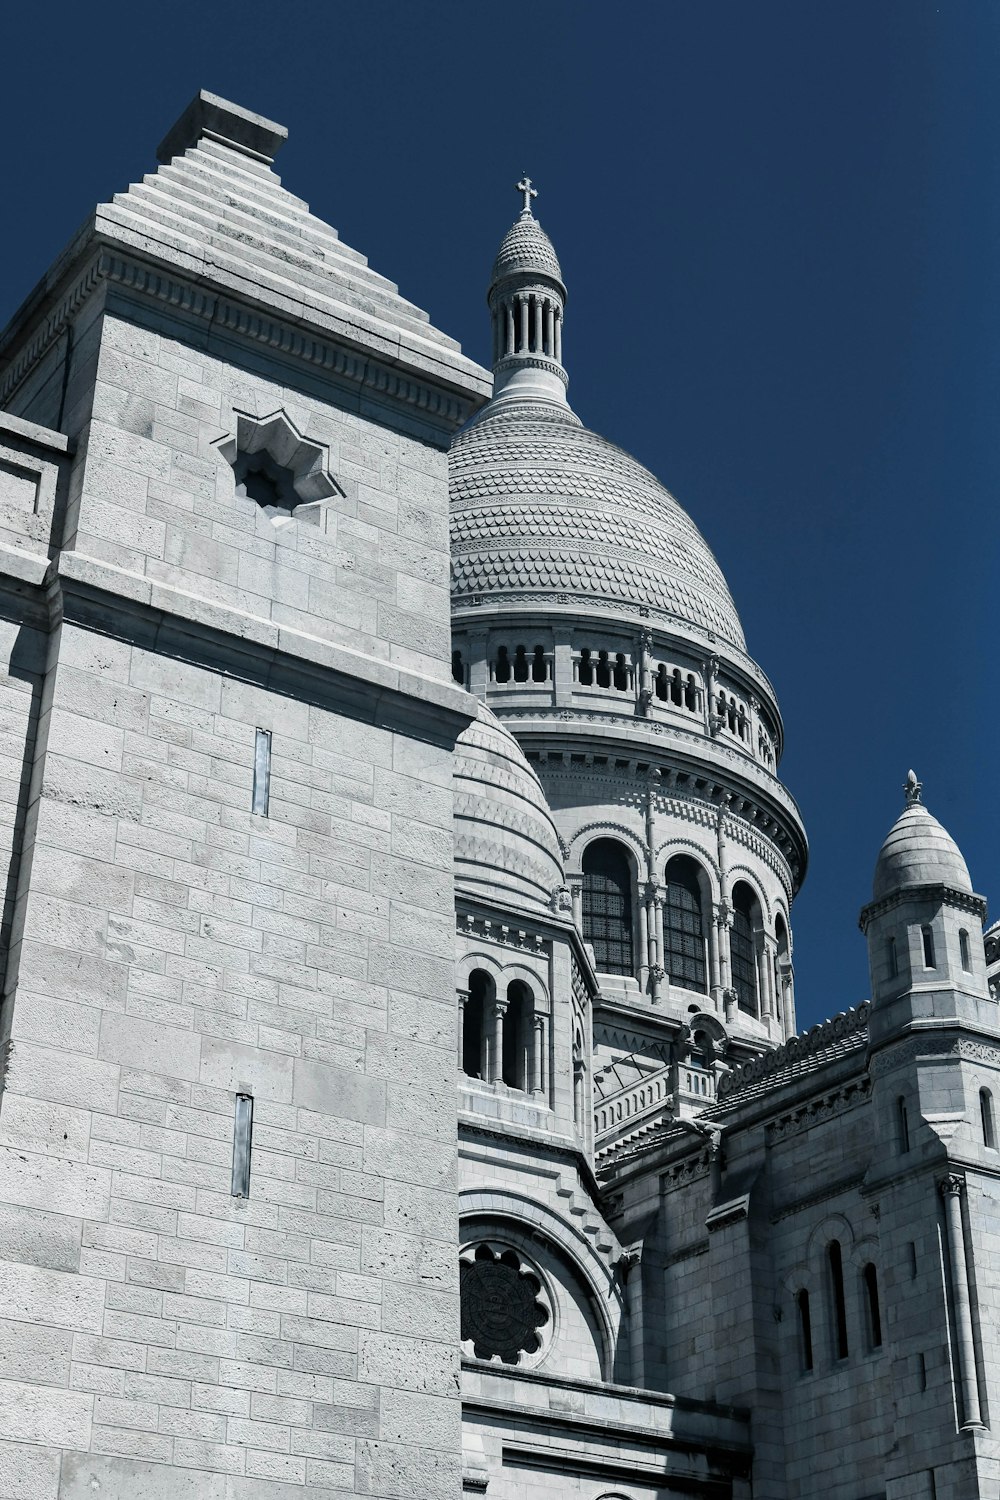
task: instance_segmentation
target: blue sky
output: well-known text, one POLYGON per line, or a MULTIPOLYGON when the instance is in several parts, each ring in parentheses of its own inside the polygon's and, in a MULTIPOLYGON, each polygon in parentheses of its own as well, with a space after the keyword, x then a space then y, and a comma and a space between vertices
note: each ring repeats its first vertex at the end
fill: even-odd
POLYGON ((106 0, 83 27, 78 6, 16 7, 4 20, 8 57, 23 57, 2 91, 7 215, 0 299, 7 316, 98 201, 155 167, 155 145, 199 86, 278 118, 291 132, 277 164, 285 182, 481 361, 489 354, 484 292, 494 250, 518 207, 513 184, 526 169, 542 190, 535 209, 558 249, 570 291, 565 347, 573 405, 587 424, 637 454, 683 502, 713 545, 739 607, 752 653, 776 683, 788 745, 780 773, 800 803, 813 848, 809 876, 793 912, 799 1017, 803 1026, 867 996, 865 948, 856 924, 880 841, 902 806, 901 784, 911 763, 925 784, 925 799, 963 847, 977 888, 999 905, 996 770, 1000 440, 1000 7, 992 0, 668 0, 600 6, 587 0, 327 3, 177 0, 154 11, 106 0))

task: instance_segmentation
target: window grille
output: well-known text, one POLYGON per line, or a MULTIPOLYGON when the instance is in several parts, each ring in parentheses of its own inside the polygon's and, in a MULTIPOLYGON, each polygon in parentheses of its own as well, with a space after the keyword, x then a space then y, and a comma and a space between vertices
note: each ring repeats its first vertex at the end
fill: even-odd
POLYGON ((700 884, 694 862, 681 855, 668 862, 666 873, 666 896, 664 908, 664 938, 665 954, 664 965, 671 983, 703 993, 707 992, 705 941, 700 884))
POLYGON ((739 886, 734 894, 733 923, 730 934, 730 950, 733 988, 737 991, 739 1009, 754 1015, 758 1012, 756 949, 752 917, 753 896, 746 886, 739 886))
POLYGON ((625 851, 612 840, 604 839, 592 843, 585 852, 583 863, 582 910, 584 938, 594 946, 596 966, 600 972, 632 975, 634 968, 633 957, 631 868, 625 851))

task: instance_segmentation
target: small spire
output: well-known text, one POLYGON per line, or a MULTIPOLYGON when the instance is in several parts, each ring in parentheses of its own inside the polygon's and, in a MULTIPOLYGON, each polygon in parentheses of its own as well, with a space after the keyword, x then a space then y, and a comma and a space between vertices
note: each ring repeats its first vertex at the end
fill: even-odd
POLYGON ((922 785, 918 780, 914 771, 909 769, 904 789, 907 808, 921 803, 922 785))
POLYGON ((527 174, 523 174, 522 179, 516 186, 516 190, 522 194, 524 199, 521 213, 521 217, 533 218, 530 199, 537 198, 538 194, 527 174))

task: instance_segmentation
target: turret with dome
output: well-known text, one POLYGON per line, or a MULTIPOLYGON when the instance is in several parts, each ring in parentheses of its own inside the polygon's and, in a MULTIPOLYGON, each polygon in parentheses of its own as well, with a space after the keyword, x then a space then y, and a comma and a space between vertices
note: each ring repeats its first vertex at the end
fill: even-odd
POLYGON ((522 210, 501 242, 489 284, 494 397, 454 439, 450 456, 454 673, 514 735, 537 774, 558 832, 574 919, 590 949, 602 990, 594 1027, 598 1095, 622 1078, 623 1034, 641 1077, 657 1062, 706 1052, 734 1061, 795 1032, 789 908, 805 873, 808 846, 797 806, 775 773, 784 743, 781 717, 770 681, 749 655, 735 604, 713 553, 693 520, 654 475, 615 445, 585 427, 568 403, 562 337, 567 293, 558 255, 532 209, 536 191, 524 177, 522 210))

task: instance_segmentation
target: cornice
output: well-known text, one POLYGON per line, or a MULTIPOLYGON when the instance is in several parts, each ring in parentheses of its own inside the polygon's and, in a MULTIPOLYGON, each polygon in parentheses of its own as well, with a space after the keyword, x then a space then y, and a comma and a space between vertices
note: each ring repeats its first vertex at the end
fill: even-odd
POLYGON ((116 286, 209 325, 213 334, 222 331, 266 346, 269 350, 314 367, 342 381, 367 390, 388 401, 419 409, 421 415, 449 433, 460 428, 481 404, 478 397, 465 396, 448 387, 444 377, 440 385, 363 348, 352 348, 349 342, 329 334, 313 333, 307 326, 283 317, 265 304, 256 305, 235 295, 198 286, 177 270, 124 253, 117 247, 102 245, 59 296, 32 337, 7 368, 0 384, 0 404, 4 404, 88 299, 101 285, 116 286))
POLYGON ((982 1032, 972 1036, 958 1032, 952 1022, 951 1026, 923 1028, 900 1041, 891 1040, 869 1058, 868 1072, 876 1078, 903 1065, 910 1064, 919 1058, 938 1059, 952 1058, 973 1063, 984 1063, 1000 1069, 1000 1036, 992 1038, 982 1032))
POLYGON ((915 902, 940 902, 969 913, 982 922, 986 919, 987 903, 984 897, 941 883, 929 883, 918 885, 909 885, 865 906, 859 915, 859 926, 865 934, 871 922, 904 904, 915 902))

